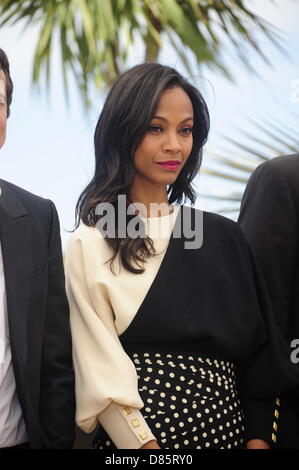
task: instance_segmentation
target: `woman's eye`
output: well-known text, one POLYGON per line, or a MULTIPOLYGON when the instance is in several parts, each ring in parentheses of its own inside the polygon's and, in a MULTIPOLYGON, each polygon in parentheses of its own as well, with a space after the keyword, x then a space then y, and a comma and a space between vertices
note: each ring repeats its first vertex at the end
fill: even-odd
POLYGON ((151 132, 158 132, 158 133, 163 130, 162 129, 160 126, 156 126, 152 125, 153 126, 149 126, 148 130, 151 132))
POLYGON ((184 135, 188 135, 192 132, 192 128, 187 128, 188 127, 181 129, 181 130, 180 132, 184 135))

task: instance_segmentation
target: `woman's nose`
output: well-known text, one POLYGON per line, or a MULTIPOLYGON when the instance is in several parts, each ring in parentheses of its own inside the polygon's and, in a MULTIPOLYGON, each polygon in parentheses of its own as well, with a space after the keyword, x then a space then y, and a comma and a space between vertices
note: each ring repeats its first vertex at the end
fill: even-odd
POLYGON ((167 133, 165 137, 166 137, 164 145, 164 151, 170 151, 174 153, 177 153, 181 151, 181 146, 176 133, 167 133))

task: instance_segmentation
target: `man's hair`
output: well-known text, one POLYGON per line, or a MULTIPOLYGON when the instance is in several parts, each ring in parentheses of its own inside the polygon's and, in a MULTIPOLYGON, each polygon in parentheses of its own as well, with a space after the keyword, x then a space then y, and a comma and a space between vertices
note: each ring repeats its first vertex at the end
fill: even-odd
POLYGON ((9 62, 7 57, 4 51, 0 48, 0 70, 2 70, 5 76, 6 97, 7 103, 7 117, 9 116, 10 112, 10 105, 12 101, 13 85, 13 83, 10 74, 9 66, 9 62))

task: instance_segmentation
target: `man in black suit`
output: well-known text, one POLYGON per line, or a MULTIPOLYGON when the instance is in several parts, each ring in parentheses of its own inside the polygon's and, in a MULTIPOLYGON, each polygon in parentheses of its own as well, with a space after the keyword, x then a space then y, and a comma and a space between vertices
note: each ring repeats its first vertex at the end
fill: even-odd
MULTIPOLYGON (((7 182, 0 180, 0 371, 0 448, 16 447, 41 448, 72 448, 74 438, 74 413, 75 409, 74 386, 68 304, 65 293, 64 278, 58 217, 54 204, 50 201, 39 197, 7 182)), ((5 54, 0 48, 0 148, 5 141, 6 125, 12 94, 12 83, 9 72, 9 64, 5 54)))
MULTIPOLYGON (((290 346, 290 356, 292 356, 292 345, 298 347, 299 329, 299 154, 293 154, 272 159, 260 165, 253 173, 248 182, 242 201, 239 222, 258 262, 270 295, 275 315, 281 331, 290 346)), ((281 413, 280 428, 278 446, 284 448, 299 448, 299 391, 294 392, 282 399, 282 409, 284 405, 289 410, 281 413)), ((293 361, 298 361, 298 354, 293 354, 293 361)))

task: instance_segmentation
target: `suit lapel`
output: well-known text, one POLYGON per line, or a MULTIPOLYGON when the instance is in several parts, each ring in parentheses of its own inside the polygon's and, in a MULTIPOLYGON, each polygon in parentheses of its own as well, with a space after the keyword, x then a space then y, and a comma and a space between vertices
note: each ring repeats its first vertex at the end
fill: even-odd
POLYGON ((33 265, 31 247, 31 230, 29 218, 26 210, 22 204, 17 199, 12 191, 0 180, 1 191, 0 202, 0 231, 5 280, 9 329, 11 346, 15 372, 19 372, 24 371, 27 357, 27 319, 31 294, 32 284, 33 265))

